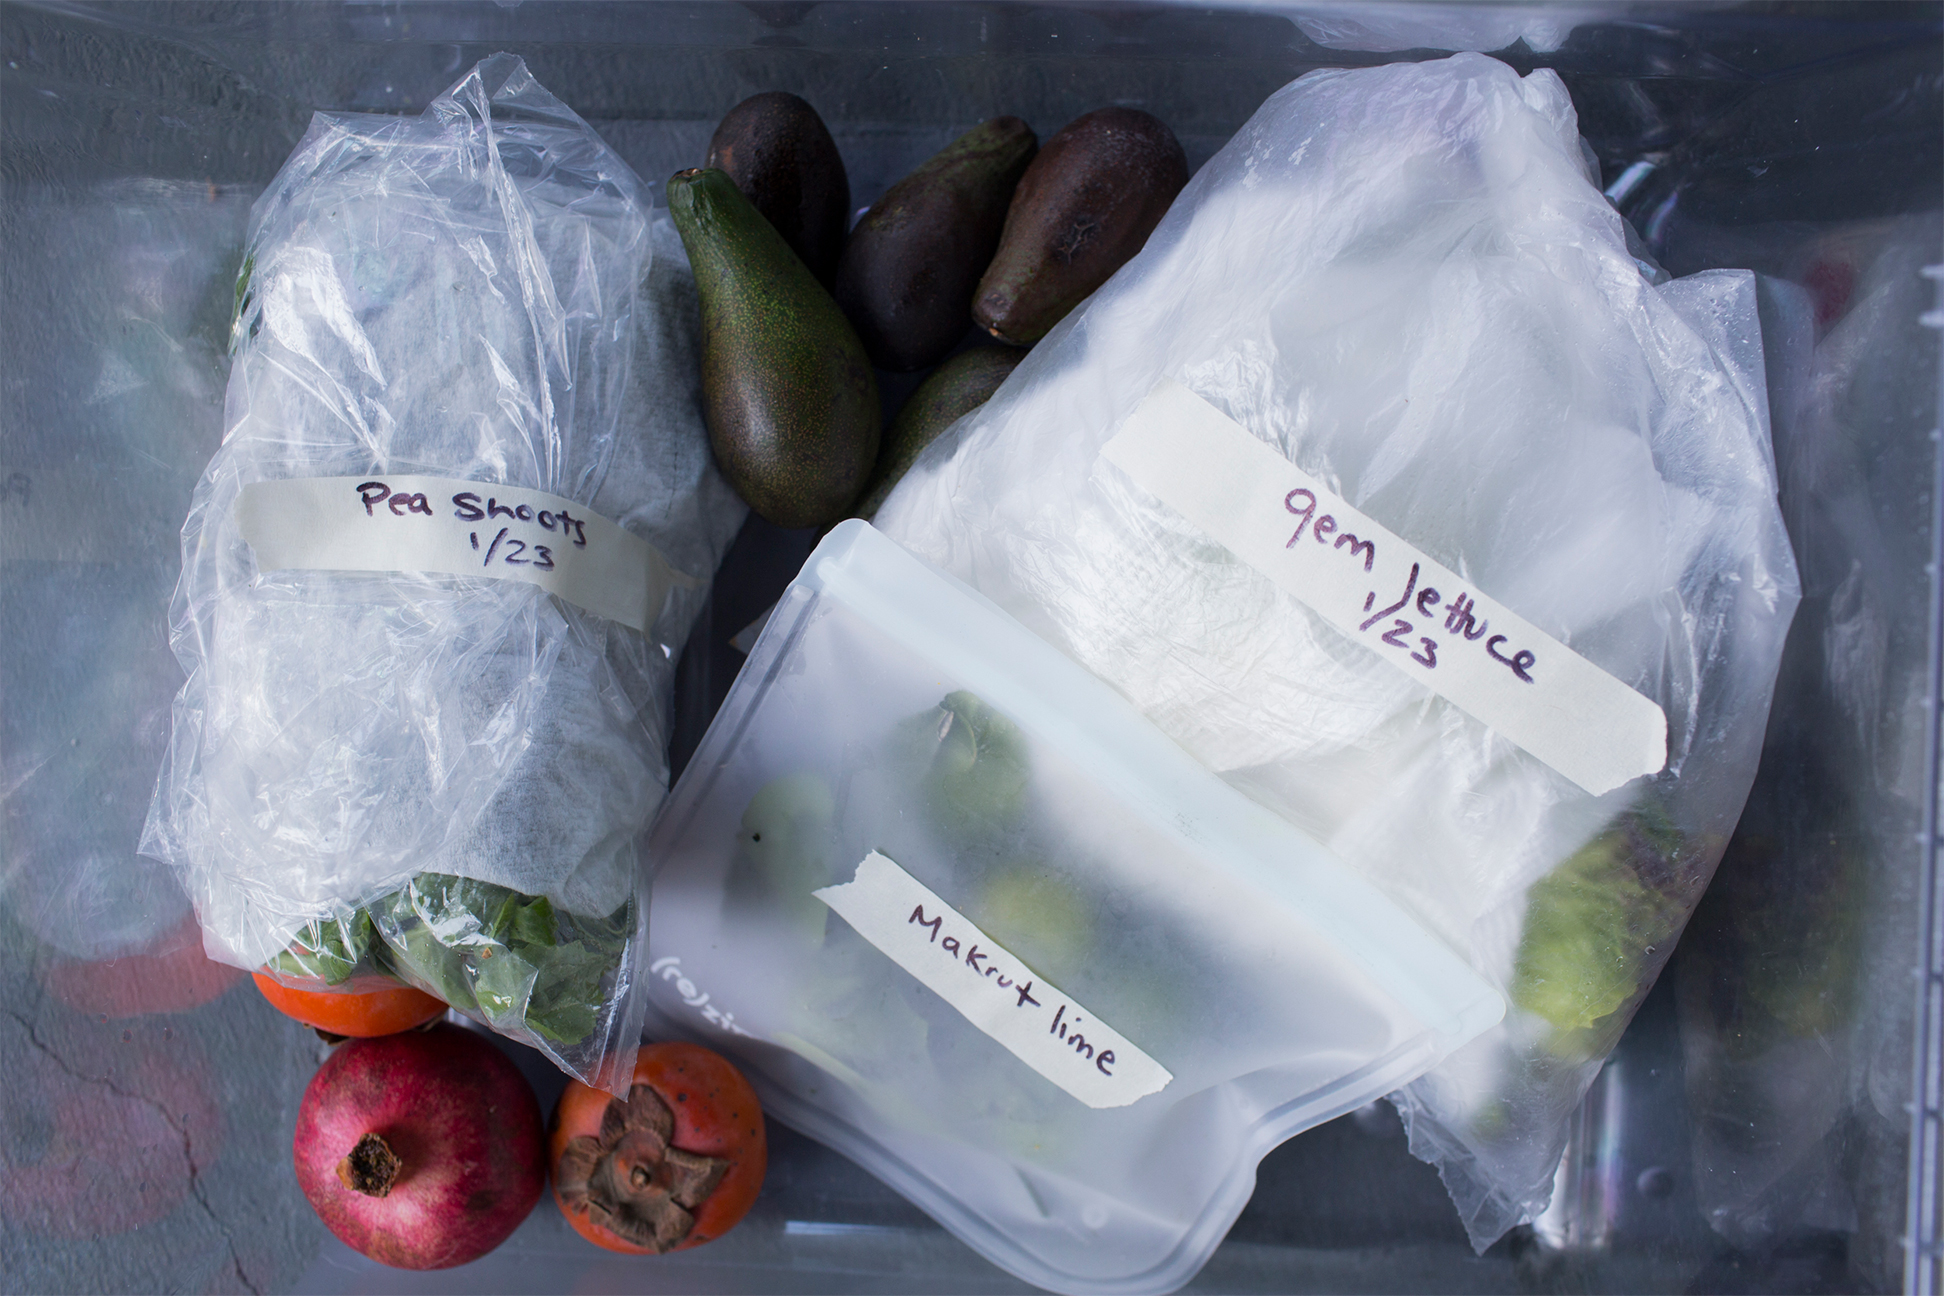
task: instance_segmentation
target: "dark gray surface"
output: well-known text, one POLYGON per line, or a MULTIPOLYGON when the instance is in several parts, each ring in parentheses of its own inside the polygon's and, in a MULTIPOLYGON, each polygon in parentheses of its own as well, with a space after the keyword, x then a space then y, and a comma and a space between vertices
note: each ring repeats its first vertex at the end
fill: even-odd
MULTIPOLYGON (((1311 68, 1382 60, 1313 45, 1285 15, 1144 6, 774 4, 270 5, 199 3, 0 8, 0 322, 0 889, 0 1284, 6 1291, 1023 1291, 842 1157, 775 1127, 771 1176, 750 1220, 710 1248, 653 1262, 611 1258, 576 1239, 545 1201, 509 1243, 477 1265, 425 1276, 380 1269, 331 1240, 301 1199, 287 1165, 295 1108, 323 1047, 232 974, 201 962, 180 890, 132 852, 179 675, 162 633, 187 494, 222 427, 223 338, 247 209, 319 108, 415 111, 485 53, 512 48, 653 183, 698 160, 718 115, 747 94, 782 87, 810 97, 831 123, 860 205, 962 128, 1001 111, 1025 115, 1042 135, 1101 103, 1134 103, 1164 116, 1197 166, 1279 85, 1311 68)), ((1257 1193, 1194 1291, 1832 1291, 1892 1289, 1901 1281, 1924 782, 1906 736, 1936 711, 1922 686, 1937 652, 1929 604, 1937 404, 1935 336, 1906 311, 1858 343, 1879 359, 1852 372, 1857 398, 1807 429, 1820 453, 1783 457, 1784 494, 1813 613, 1791 654, 1749 830, 1775 835, 1794 874, 1733 849, 1748 885, 1720 888, 1584 1108, 1554 1213, 1474 1258, 1439 1184, 1379 1105, 1293 1139, 1260 1166, 1257 1193), (1681 1006, 1819 949, 1817 842, 1847 841, 1862 955, 1829 978, 1834 1022, 1802 1038, 1841 1065, 1765 1073, 1835 1113, 1813 1128, 1794 1106, 1690 1073, 1685 1060, 1724 1019, 1681 1006), (1741 1218, 1709 1221, 1710 1137, 1744 1124, 1783 1170, 1741 1218), (1876 639, 1823 633, 1861 624, 1841 598, 1852 565, 1868 567, 1876 639), (1771 878, 1796 877, 1793 921, 1750 927, 1745 896, 1774 893, 1771 878), (1862 725, 1832 767, 1821 735, 1862 725)), ((1672 270, 1743 264, 1809 285, 1843 322, 1842 248, 1902 248, 1916 265, 1940 260, 1934 215, 1944 174, 1938 5, 1636 9, 1575 31, 1556 52, 1504 51, 1514 65, 1559 68, 1609 181, 1643 158, 1658 166, 1622 203, 1672 270)), ((676 763, 686 759, 741 661, 726 641, 775 598, 814 539, 752 522, 731 552, 677 680, 676 763)), ((548 1105, 560 1081, 529 1054, 521 1060, 548 1105)))

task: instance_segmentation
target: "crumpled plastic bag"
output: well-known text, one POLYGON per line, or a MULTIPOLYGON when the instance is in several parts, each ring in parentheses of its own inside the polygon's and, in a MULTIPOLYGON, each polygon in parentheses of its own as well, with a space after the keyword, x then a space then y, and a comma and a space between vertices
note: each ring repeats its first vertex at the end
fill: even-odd
POLYGON ((997 394, 932 445, 874 518, 890 537, 970 584, 1121 692, 1197 759, 1322 842, 1413 914, 1506 994, 1506 1021, 1395 1095, 1417 1155, 1438 1164, 1476 1246, 1544 1208, 1572 1111, 1654 979, 1707 881, 1747 794, 1798 581, 1777 506, 1753 276, 1720 270, 1673 281, 1631 252, 1626 227, 1595 186, 1566 90, 1550 70, 1523 77, 1484 56, 1311 74, 1276 93, 1187 187, 1139 255, 1035 349, 997 394), (1668 727, 1665 769, 1593 796, 1325 620, 1100 454, 1162 379, 1180 383, 1371 518, 1663 710, 1668 727))
POLYGON ((416 118, 321 114, 256 207, 240 281, 223 445, 201 478, 183 529, 183 568, 172 606, 172 643, 187 675, 141 849, 175 865, 194 903, 212 956, 307 986, 361 987, 377 975, 417 984, 597 1084, 629 1068, 642 1014, 633 963, 643 930, 636 837, 666 791, 670 687, 678 653, 744 508, 714 470, 700 413, 697 304, 680 243, 628 166, 509 55, 483 61, 416 118), (417 570, 263 569, 239 525, 238 500, 251 483, 406 475, 545 491, 644 540, 675 575, 643 633, 521 581, 417 570))

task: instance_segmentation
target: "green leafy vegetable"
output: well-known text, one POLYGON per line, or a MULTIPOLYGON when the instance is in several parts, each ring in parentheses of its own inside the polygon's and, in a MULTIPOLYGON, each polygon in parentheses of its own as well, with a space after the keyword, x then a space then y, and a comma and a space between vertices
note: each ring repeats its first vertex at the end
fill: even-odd
POLYGON ((1679 929, 1688 907, 1679 892, 1681 836, 1657 811, 1630 811, 1532 887, 1515 966, 1512 998, 1518 1006, 1541 1017, 1555 1029, 1554 1050, 1569 1053, 1587 1052, 1610 1018, 1641 992, 1679 929))
POLYGON ((270 961, 273 971, 292 977, 322 980, 329 985, 341 985, 360 971, 376 971, 375 951, 383 945, 377 939, 368 913, 360 908, 340 918, 312 921, 306 924, 284 950, 270 961))
POLYGON ((278 972, 339 985, 358 972, 374 972, 423 985, 454 1008, 476 1015, 503 1032, 529 1031, 559 1045, 576 1046, 593 1033, 635 923, 632 900, 604 919, 591 919, 558 911, 549 900, 474 879, 429 873, 341 918, 310 923, 270 964, 278 972))
POLYGON ((476 1012, 497 1029, 514 1032, 522 1027, 558 1044, 576 1045, 592 1032, 633 925, 632 901, 604 919, 592 920, 556 911, 549 901, 478 880, 430 873, 419 875, 399 891, 381 901, 380 929, 393 934, 401 964, 451 1005, 476 1012))

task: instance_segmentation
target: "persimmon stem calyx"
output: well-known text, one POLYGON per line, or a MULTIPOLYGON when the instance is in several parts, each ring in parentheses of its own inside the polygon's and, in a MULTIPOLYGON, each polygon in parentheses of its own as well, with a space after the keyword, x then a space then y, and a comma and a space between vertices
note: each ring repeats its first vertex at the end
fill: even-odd
POLYGON ((627 1100, 614 1099, 605 1111, 600 1137, 578 1136, 569 1142, 556 1169, 556 1188, 570 1209, 587 1211, 590 1219, 630 1243, 663 1254, 687 1238, 694 1225, 693 1213, 714 1191, 731 1164, 727 1160, 683 1151, 670 1145, 675 1119, 652 1086, 637 1084, 627 1100))

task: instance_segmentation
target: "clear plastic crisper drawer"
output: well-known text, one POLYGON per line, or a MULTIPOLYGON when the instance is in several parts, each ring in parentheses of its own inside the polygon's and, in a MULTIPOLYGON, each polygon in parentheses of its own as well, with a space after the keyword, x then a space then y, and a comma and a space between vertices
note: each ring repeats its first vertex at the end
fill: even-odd
POLYGON ((1280 1141, 1405 1084, 1501 1019, 1503 999, 1423 927, 1307 837, 1197 764, 1114 692, 985 599, 857 520, 828 535, 786 594, 653 830, 649 857, 659 866, 650 911, 651 1024, 727 1051, 746 1067, 770 1112, 864 1164, 997 1264, 1036 1284, 1067 1292, 1163 1292, 1192 1276, 1250 1197, 1257 1161, 1280 1141))

